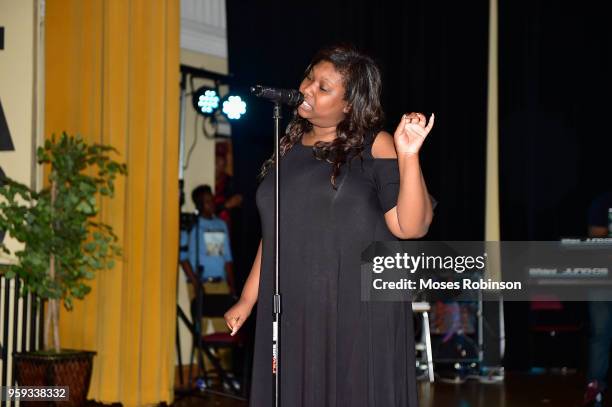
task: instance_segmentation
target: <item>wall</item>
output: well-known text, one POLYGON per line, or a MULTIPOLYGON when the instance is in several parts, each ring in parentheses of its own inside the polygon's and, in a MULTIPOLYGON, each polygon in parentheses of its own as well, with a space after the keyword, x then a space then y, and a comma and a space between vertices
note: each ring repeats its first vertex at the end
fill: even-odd
MULTIPOLYGON (((42 43, 44 43, 42 26, 44 16, 39 10, 39 2, 35 0, 12 1, 8 0, 0 0, 0 27, 4 27, 4 43, 0 53, 0 104, 2 108, 0 120, 0 171, 11 178, 35 188, 40 180, 38 171, 35 167, 34 152, 38 141, 42 136, 41 126, 43 106, 40 92, 43 85, 43 70, 39 68, 44 63, 42 43)), ((7 343, 1 344, 7 352, 7 361, 0 360, 0 371, 7 371, 6 380, 3 385, 12 383, 12 353, 30 349, 23 348, 22 336, 23 332, 27 343, 32 333, 31 329, 24 330, 22 317, 24 302, 24 298, 16 298, 15 281, 0 278, 0 290, 10 295, 1 295, 0 309, 9 308, 8 321, 4 319, 4 312, 0 317, 0 327, 6 335, 7 343), (12 318, 14 313, 18 314, 16 319, 12 318)), ((0 231, 0 241, 4 241, 13 251, 21 246, 13 239, 6 237, 0 231)), ((8 263, 14 260, 2 253, 0 257, 0 274, 2 271, 1 263, 8 263)), ((1 404, 11 405, 10 401, 1 404)))
MULTIPOLYGON (((196 114, 192 106, 190 85, 188 81, 185 100, 185 160, 184 165, 188 166, 184 171, 186 200, 182 210, 188 212, 193 212, 195 209, 191 201, 190 194, 192 189, 199 184, 209 184, 214 190, 214 163, 215 141, 204 136, 202 129, 204 121, 202 116, 196 114), (189 161, 189 149, 193 147, 189 161)), ((181 64, 201 68, 223 74, 227 74, 227 59, 188 50, 181 48, 181 64)), ((202 79, 193 79, 195 89, 205 85, 212 86, 213 81, 202 79)))
MULTIPOLYGON (((42 136, 41 126, 42 122, 43 78, 40 66, 43 62, 42 36, 43 30, 39 30, 39 25, 42 25, 43 15, 38 10, 39 2, 35 0, 12 1, 8 0, 0 0, 0 27, 4 27, 4 49, 0 50, 0 101, 9 134, 3 132, 0 136, 0 167, 6 175, 20 182, 33 187, 37 186, 40 177, 35 166, 35 149, 42 136)), ((6 242, 12 250, 18 247, 17 243, 7 237, 6 242)), ((0 262, 6 262, 10 259, 0 254, 0 262)))

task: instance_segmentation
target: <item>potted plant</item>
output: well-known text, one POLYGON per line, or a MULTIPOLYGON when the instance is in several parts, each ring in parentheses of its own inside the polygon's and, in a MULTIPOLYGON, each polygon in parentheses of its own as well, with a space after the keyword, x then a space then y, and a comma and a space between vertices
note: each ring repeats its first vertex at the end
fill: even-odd
POLYGON ((46 301, 44 324, 44 349, 15 355, 17 380, 20 385, 46 386, 69 386, 71 404, 77 405, 85 401, 88 389, 94 352, 61 349, 59 337, 59 302, 71 311, 75 299, 83 299, 91 290, 88 281, 94 278, 97 271, 114 267, 114 258, 122 254, 111 226, 97 221, 99 197, 112 197, 114 193, 114 182, 117 176, 126 174, 126 166, 111 159, 110 154, 117 151, 109 146, 98 144, 89 145, 79 136, 73 136, 63 133, 59 138, 53 137, 37 150, 37 163, 43 165, 48 176, 48 185, 38 192, 7 177, 0 186, 0 228, 24 245, 12 253, 5 244, 0 243, 0 249, 16 258, 4 275, 8 278, 17 277, 23 281, 23 293, 30 291, 40 300, 46 301))

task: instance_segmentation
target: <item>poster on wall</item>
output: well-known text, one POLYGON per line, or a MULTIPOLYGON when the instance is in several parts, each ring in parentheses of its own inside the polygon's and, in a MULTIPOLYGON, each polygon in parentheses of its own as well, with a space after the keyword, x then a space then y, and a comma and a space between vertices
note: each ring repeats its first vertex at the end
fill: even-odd
MULTIPOLYGON (((37 13, 37 2, 28 0, 20 1, 0 0, 0 27, 3 27, 3 45, 0 50, 0 182, 5 176, 29 186, 36 187, 35 157, 34 153, 38 138, 37 113, 41 97, 35 98, 42 81, 35 81, 41 71, 39 67, 41 47, 35 47, 39 33, 36 22, 39 17, 37 13)), ((0 231, 0 239, 12 251, 19 249, 19 243, 0 231)), ((14 260, 3 253, 0 256, 0 263, 8 263, 14 260)))
MULTIPOLYGON (((0 151, 13 151, 14 147, 8 126, 5 119, 4 112, 2 106, 2 102, 0 99, 0 151)), ((0 162, 0 188, 3 184, 5 175, 0 162)), ((0 244, 4 239, 5 234, 4 231, 0 230, 0 244)))
POLYGON ((4 113, 2 106, 2 100, 0 100, 0 151, 13 151, 14 147, 6 119, 4 113))

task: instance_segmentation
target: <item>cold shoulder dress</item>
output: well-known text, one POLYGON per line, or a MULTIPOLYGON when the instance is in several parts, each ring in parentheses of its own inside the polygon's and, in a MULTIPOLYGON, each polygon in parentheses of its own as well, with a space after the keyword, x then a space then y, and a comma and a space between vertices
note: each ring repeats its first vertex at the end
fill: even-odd
MULTIPOLYGON (((397 159, 375 159, 371 154, 372 137, 367 137, 361 156, 342 166, 334 190, 330 181, 331 164, 314 157, 312 147, 298 142, 281 158, 280 269, 280 292, 282 297, 280 366, 281 378, 281 406, 289 407, 417 407, 415 356, 412 310, 409 302, 361 302, 360 267, 361 253, 371 242, 397 240, 387 228, 383 214, 396 205, 399 189, 399 172, 397 159)), ((250 407, 271 407, 273 386, 271 365, 274 270, 274 172, 273 167, 258 187, 256 198, 261 219, 263 246, 256 320, 256 331, 250 401, 250 407)))

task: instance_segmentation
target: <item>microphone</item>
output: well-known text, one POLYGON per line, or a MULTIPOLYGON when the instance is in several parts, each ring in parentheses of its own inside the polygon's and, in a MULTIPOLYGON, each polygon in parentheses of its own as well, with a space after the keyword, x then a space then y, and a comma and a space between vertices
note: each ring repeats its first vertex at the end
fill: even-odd
POLYGON ((274 102, 282 104, 286 104, 290 106, 296 106, 301 104, 304 99, 304 95, 297 90, 293 89, 281 89, 257 85, 250 88, 250 90, 255 96, 264 98, 274 102))

